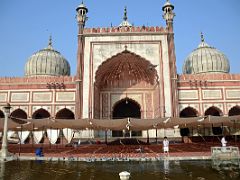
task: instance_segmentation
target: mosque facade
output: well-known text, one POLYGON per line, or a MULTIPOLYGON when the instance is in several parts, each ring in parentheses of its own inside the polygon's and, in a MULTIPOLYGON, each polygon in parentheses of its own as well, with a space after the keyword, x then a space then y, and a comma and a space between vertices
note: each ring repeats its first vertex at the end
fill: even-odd
MULTIPOLYGON (((182 74, 177 74, 174 38, 174 6, 168 1, 162 6, 163 18, 166 22, 166 27, 159 27, 133 26, 128 20, 127 11, 125 7, 123 20, 119 26, 103 28, 85 28, 88 10, 84 4, 80 4, 77 8, 78 38, 77 71, 72 77, 70 73, 70 65, 60 52, 56 51, 53 47, 51 37, 47 47, 35 53, 27 60, 24 77, 0 77, 0 117, 4 117, 3 108, 8 101, 11 105, 11 116, 27 119, 28 118, 39 119, 43 118, 68 119, 113 119, 111 120, 129 117, 144 119, 152 119, 162 117, 192 117, 212 115, 217 116, 227 116, 240 115, 240 74, 230 74, 229 60, 223 53, 206 43, 202 34, 199 46, 191 52, 184 62, 182 74)), ((139 136, 145 136, 145 132, 140 132, 139 136)), ((97 136, 93 130, 91 136, 97 136)), ((169 135, 173 131, 169 130, 169 135)))

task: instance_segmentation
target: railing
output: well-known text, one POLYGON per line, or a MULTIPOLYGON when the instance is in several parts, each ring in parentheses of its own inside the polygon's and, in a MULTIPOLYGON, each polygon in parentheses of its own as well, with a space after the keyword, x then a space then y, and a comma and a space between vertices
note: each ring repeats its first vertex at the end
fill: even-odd
POLYGON ((239 148, 237 147, 230 146, 226 147, 211 147, 211 154, 212 160, 226 160, 239 159, 239 148))

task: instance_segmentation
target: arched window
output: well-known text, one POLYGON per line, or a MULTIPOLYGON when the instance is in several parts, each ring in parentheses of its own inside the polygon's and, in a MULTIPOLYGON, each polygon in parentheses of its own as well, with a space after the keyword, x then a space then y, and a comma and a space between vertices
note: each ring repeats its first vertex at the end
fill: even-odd
POLYGON ((10 116, 14 117, 15 118, 27 119, 27 115, 26 112, 21 109, 17 109, 13 111, 10 116))
POLYGON ((229 116, 240 115, 240 107, 239 106, 235 106, 230 109, 228 114, 229 116))
POLYGON ((198 116, 198 112, 193 108, 192 107, 188 107, 184 109, 180 112, 180 117, 197 117, 198 116))
POLYGON ((49 118, 50 117, 50 113, 46 110, 41 108, 41 109, 38 110, 33 113, 32 118, 34 119, 38 119, 49 118))
POLYGON ((58 119, 75 119, 74 113, 68 109, 66 108, 63 109, 58 112, 57 113, 55 118, 58 119))
POLYGON ((222 115, 222 111, 218 108, 213 106, 209 108, 205 111, 205 115, 217 116, 221 116, 222 115))

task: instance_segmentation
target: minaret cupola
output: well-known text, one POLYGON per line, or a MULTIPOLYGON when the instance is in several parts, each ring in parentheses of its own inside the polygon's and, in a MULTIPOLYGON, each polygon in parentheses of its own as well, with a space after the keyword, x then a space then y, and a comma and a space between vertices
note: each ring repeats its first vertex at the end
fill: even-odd
POLYGON ((88 10, 86 6, 84 4, 82 0, 82 3, 76 8, 77 14, 77 21, 79 25, 80 26, 82 27, 80 28, 84 28, 86 22, 88 18, 87 16, 88 10))
POLYGON ((163 13, 163 17, 166 21, 166 24, 169 30, 172 31, 173 29, 173 20, 175 16, 175 15, 174 11, 173 13, 174 7, 170 2, 169 0, 167 0, 167 1, 162 8, 163 13))

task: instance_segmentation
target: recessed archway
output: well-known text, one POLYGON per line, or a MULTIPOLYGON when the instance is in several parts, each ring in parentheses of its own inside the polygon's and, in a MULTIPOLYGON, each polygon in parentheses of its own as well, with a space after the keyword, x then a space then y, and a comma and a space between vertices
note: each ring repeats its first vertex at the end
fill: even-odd
POLYGON ((191 107, 187 107, 180 112, 180 117, 197 117, 198 116, 198 112, 193 108, 191 107))
POLYGON ((46 110, 42 108, 38 110, 33 113, 32 118, 35 119, 40 119, 49 118, 50 117, 50 113, 46 110))
MULTIPOLYGON (((119 101, 114 105, 113 110, 112 117, 113 119, 130 118, 141 118, 141 108, 139 104, 135 101, 131 99, 127 98, 124 99, 119 101)), ((112 134, 113 137, 119 137, 123 136, 123 135, 122 131, 113 131, 112 134)), ((132 136, 141 136, 142 134, 142 132, 140 131, 132 131, 132 136)), ((128 134, 125 135, 128 136, 128 134)))
POLYGON ((149 85, 153 85, 152 86, 156 84, 158 80, 157 72, 154 65, 144 58, 134 53, 127 50, 124 51, 113 56, 102 63, 98 68, 95 75, 95 85, 96 85, 100 88, 117 88, 130 87, 140 83, 140 82, 144 82, 149 85))
POLYGON ((63 109, 57 112, 56 117, 56 119, 75 119, 74 113, 68 109, 66 108, 63 109))
MULTIPOLYGON (((101 116, 105 118, 110 118, 111 114, 111 107, 108 105, 110 100, 109 95, 119 93, 119 91, 125 91, 130 88, 139 92, 140 91, 146 91, 147 87, 151 91, 159 92, 158 77, 157 66, 153 64, 148 60, 134 53, 127 50, 125 50, 107 59, 101 63, 93 74, 95 78, 94 85, 94 96, 93 100, 94 110, 94 118, 100 118, 101 116)), ((158 104, 158 98, 152 103, 154 104, 158 104)))
POLYGON ((240 115, 240 107, 239 106, 235 106, 230 109, 228 114, 229 116, 240 115))
MULTIPOLYGON (((220 116, 222 115, 222 111, 218 108, 213 106, 209 108, 205 111, 205 115, 208 116, 206 115, 216 116, 220 116)), ((214 135, 218 135, 222 134, 222 128, 220 127, 212 127, 212 132, 214 135)))
POLYGON ((117 119, 130 117, 135 118, 141 118, 141 116, 140 105, 135 101, 131 99, 127 98, 126 98, 122 100, 118 102, 117 102, 113 108, 113 119, 117 119))
POLYGON ((208 108, 205 112, 206 117, 207 115, 216 116, 221 116, 222 115, 222 111, 218 108, 213 106, 209 108, 208 108))
POLYGON ((17 109, 13 111, 10 116, 14 117, 15 118, 27 119, 27 113, 21 109, 17 109))

